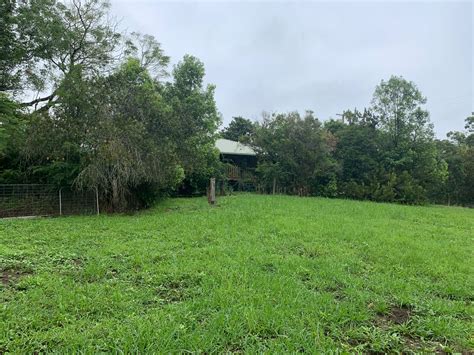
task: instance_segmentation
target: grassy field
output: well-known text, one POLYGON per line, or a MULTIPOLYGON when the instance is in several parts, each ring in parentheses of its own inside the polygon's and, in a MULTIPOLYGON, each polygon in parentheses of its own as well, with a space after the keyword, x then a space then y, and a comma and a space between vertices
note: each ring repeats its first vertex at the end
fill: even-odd
POLYGON ((179 352, 332 351, 473 351, 474 285, 473 271, 474 210, 444 207, 414 207, 364 202, 279 196, 238 195, 219 199, 218 207, 210 208, 204 198, 167 200, 151 210, 134 215, 51 218, 24 220, 0 220, 0 352, 69 351, 179 352))

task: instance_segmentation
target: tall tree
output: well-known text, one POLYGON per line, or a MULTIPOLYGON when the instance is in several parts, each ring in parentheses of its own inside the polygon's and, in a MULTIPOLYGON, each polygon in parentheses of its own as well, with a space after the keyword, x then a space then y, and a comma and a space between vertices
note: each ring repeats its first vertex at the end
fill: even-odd
POLYGON ((182 61, 175 66, 172 74, 173 80, 164 87, 163 96, 170 105, 170 113, 173 117, 172 126, 169 134, 176 141, 178 155, 186 175, 187 182, 196 188, 205 186, 207 180, 217 169, 219 164, 218 153, 215 147, 215 140, 217 136, 217 129, 221 121, 221 117, 217 109, 214 97, 215 86, 211 85, 204 86, 205 67, 203 63, 195 57, 186 54, 182 61))
POLYGON ((26 51, 25 60, 18 69, 24 79, 23 88, 36 91, 36 97, 28 102, 23 102, 24 106, 47 109, 57 103, 59 86, 64 79, 74 71, 76 66, 80 66, 84 76, 89 76, 102 73, 117 59, 117 47, 120 43, 121 37, 108 17, 109 4, 108 0, 72 0, 65 3, 55 0, 32 0, 19 3, 15 13, 15 39, 26 51))
POLYGON ((421 106, 426 103, 426 99, 413 82, 408 81, 402 77, 393 76, 387 81, 382 80, 375 90, 372 101, 372 109, 379 117, 379 126, 389 134, 392 142, 395 147, 409 140, 432 139, 433 135, 432 125, 429 121, 429 113, 421 106))
POLYGON ((391 196, 396 200, 403 202, 420 202, 427 199, 430 190, 437 190, 447 177, 447 170, 446 165, 439 156, 434 141, 433 125, 429 122, 429 113, 421 106, 426 103, 426 99, 413 82, 409 82, 402 77, 393 76, 387 81, 382 80, 375 90, 372 102, 372 110, 378 115, 378 124, 381 129, 381 134, 386 137, 381 140, 382 144, 381 148, 384 154, 383 163, 386 174, 385 184, 388 184, 391 196))
POLYGON ((18 68, 21 63, 25 60, 23 48, 17 40, 17 33, 15 32, 16 20, 15 14, 17 6, 15 0, 2 0, 0 3, 0 92, 10 91, 18 88, 20 78, 20 74, 18 68))
POLYGON ((240 141, 244 142, 248 141, 250 137, 255 131, 255 126, 253 122, 249 120, 239 116, 238 117, 234 117, 227 127, 222 130, 221 135, 223 138, 235 141, 240 141))

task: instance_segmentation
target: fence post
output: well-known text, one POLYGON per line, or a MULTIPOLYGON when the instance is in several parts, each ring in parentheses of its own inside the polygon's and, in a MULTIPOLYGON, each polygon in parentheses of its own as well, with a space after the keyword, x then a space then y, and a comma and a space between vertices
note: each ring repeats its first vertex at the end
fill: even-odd
POLYGON ((59 190, 59 213, 61 217, 62 214, 62 186, 59 190))
POLYGON ((98 193, 98 189, 96 186, 95 190, 96 194, 96 203, 97 215, 99 215, 99 202, 98 193))
POLYGON ((216 203, 215 188, 215 178, 211 178, 210 181, 210 187, 209 198, 209 202, 212 206, 213 205, 216 203))

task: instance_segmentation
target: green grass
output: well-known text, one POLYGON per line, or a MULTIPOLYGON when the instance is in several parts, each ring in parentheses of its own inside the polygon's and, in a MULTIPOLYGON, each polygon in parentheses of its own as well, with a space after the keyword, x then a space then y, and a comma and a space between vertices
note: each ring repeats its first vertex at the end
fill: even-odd
POLYGON ((24 220, 0 220, 0 351, 24 352, 45 351, 203 352, 362 351, 474 351, 473 330, 474 271, 473 266, 474 210, 448 207, 414 207, 351 201, 278 196, 238 195, 219 199, 217 207, 209 207, 204 198, 167 200, 154 209, 135 215, 51 218, 24 220))

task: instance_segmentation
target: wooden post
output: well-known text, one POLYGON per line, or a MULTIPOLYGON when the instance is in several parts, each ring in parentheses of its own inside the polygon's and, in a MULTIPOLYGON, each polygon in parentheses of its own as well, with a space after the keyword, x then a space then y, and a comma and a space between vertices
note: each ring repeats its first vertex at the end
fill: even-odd
POLYGON ((274 176, 273 181, 273 195, 275 195, 276 191, 276 179, 274 176))
POLYGON ((211 178, 210 181, 209 201, 209 202, 212 206, 213 205, 216 203, 215 188, 215 178, 211 178))

